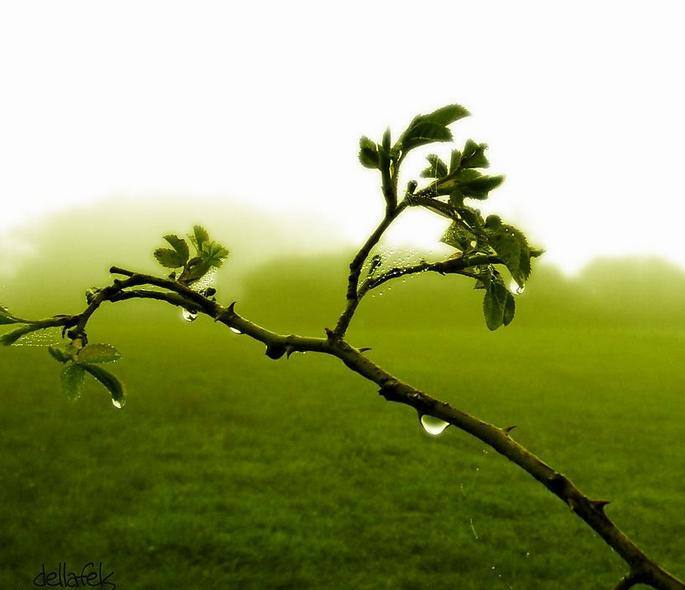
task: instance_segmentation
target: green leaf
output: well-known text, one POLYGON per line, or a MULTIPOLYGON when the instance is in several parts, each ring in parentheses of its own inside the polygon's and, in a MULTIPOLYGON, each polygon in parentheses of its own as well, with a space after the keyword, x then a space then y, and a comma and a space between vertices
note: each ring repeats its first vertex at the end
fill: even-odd
POLYGON ((475 170, 464 170, 458 177, 458 185, 462 193, 467 197, 482 200, 487 198, 490 191, 502 184, 505 176, 493 176, 481 175, 475 176, 474 174, 466 175, 465 172, 475 173, 475 170))
POLYGON ((375 142, 364 136, 360 138, 360 143, 359 160, 364 167, 372 169, 379 169, 379 160, 378 147, 375 142))
POLYGON ((185 268, 179 278, 179 282, 186 284, 190 284, 200 279, 210 270, 211 266, 200 257, 194 257, 189 260, 185 268))
POLYGON ((426 156, 429 166, 420 175, 424 178, 442 178, 443 176, 447 176, 447 165, 439 157, 434 154, 430 154, 426 156))
POLYGON ((524 234, 514 227, 506 224, 501 224, 493 228, 486 228, 485 233, 490 245, 508 269, 516 283, 522 288, 531 273, 530 250, 524 234))
POLYGON ((172 247, 183 261, 183 265, 188 260, 189 256, 189 250, 187 242, 183 239, 175 235, 170 234, 163 237, 172 247))
POLYGON ((445 126, 469 115, 469 111, 461 105, 452 104, 441 108, 427 115, 420 116, 421 119, 425 121, 445 126))
POLYGON ((453 174, 457 172, 460 167, 461 160, 462 156, 461 152, 458 150, 452 150, 450 158, 449 175, 453 174))
POLYGON ((510 324, 513 321, 515 313, 515 300, 512 294, 507 290, 503 318, 503 325, 506 326, 510 324))
POLYGON ((481 214, 479 210, 475 208, 462 204, 461 206, 456 208, 456 211, 461 217, 472 229, 476 229, 482 227, 483 223, 483 219, 481 214))
POLYGON ((442 237, 440 241, 461 251, 466 251, 473 248, 472 242, 477 241, 475 234, 459 224, 454 221, 448 228, 442 237))
POLYGON ((384 152, 388 157, 390 155, 391 145, 391 132, 390 128, 386 128, 383 134, 382 138, 381 147, 384 152))
POLYGON ((426 208, 446 218, 450 219, 454 219, 454 212, 452 207, 448 204, 436 199, 427 199, 420 203, 422 207, 426 208))
POLYGON ((459 188, 455 187, 449 193, 449 201, 450 205, 456 209, 464 206, 463 202, 465 197, 459 188))
POLYGON ((62 388, 64 393, 69 400, 75 400, 79 398, 81 394, 85 373, 84 367, 73 363, 69 363, 64 368, 61 375, 62 388))
POLYGON ((486 168, 489 166, 489 162, 484 154, 484 153, 487 148, 487 144, 478 144, 470 139, 466 141, 461 162, 461 168, 486 168))
POLYGON ((485 227, 489 229, 495 229, 501 226, 502 222, 501 217, 497 215, 492 214, 487 216, 485 220, 485 227))
POLYGON ((81 367, 90 374, 97 380, 110 392, 112 399, 112 403, 118 408, 122 408, 125 404, 125 389, 123 383, 114 375, 98 365, 87 364, 77 365, 77 366, 81 367))
POLYGON ((31 325, 27 325, 7 333, 3 334, 0 338, 0 344, 7 346, 11 345, 15 343, 21 338, 26 335, 38 330, 45 329, 45 326, 41 325, 33 324, 31 325))
POLYGON ((452 141, 452 132, 445 126, 431 122, 419 122, 410 126, 405 132, 400 139, 400 149, 406 152, 420 146, 435 142, 452 141))
POLYGON ((102 344, 88 344, 78 352, 76 359, 76 363, 103 363, 114 362, 120 359, 121 355, 115 347, 109 344, 100 343, 102 344))
POLYGON ((6 325, 18 323, 24 323, 19 319, 15 317, 10 313, 8 309, 3 306, 0 306, 0 325, 6 325))
POLYGON ((184 266, 186 260, 174 250, 166 248, 159 248, 154 251, 154 256, 161 265, 168 268, 178 268, 184 266))
POLYGON ((228 256, 229 252, 226 248, 217 242, 214 241, 204 242, 200 256, 205 263, 211 267, 220 267, 223 263, 224 259, 228 256))
POLYGON ((484 316, 488 329, 494 331, 503 324, 508 291, 501 281, 492 280, 486 288, 483 303, 484 316))
POLYGON ((209 240, 209 235, 206 229, 202 226, 198 225, 193 225, 193 233, 190 237, 191 241, 195 246, 198 252, 198 253, 202 250, 203 244, 209 240))
POLYGON ((74 358, 78 351, 77 348, 70 343, 65 345, 57 346, 52 346, 48 347, 48 351, 52 357, 56 360, 61 363, 66 363, 74 358))
POLYGON ((474 190, 472 187, 477 185, 478 182, 485 178, 480 171, 472 169, 460 169, 456 175, 450 175, 438 180, 435 185, 435 195, 456 195, 462 198, 469 197, 474 190))

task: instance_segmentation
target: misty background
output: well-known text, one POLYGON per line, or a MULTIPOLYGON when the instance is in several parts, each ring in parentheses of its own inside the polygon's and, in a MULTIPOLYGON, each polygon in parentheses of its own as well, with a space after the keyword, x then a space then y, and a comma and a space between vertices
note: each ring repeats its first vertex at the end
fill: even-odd
MULTIPOLYGON (((219 300, 226 304, 235 300, 242 311, 283 331, 322 329, 332 325, 342 309, 349 261, 354 253, 338 228, 313 217, 283 222, 277 217, 253 208, 216 199, 123 199, 108 200, 40 218, 6 236, 1 252, 0 298, 17 313, 40 316, 77 312, 85 305, 84 290, 110 283, 109 266, 116 265, 143 272, 167 274, 154 260, 152 250, 163 245, 162 236, 168 233, 187 234, 195 223, 205 224, 212 236, 230 248, 229 258, 214 278, 219 300)), ((550 328, 587 322, 593 324, 675 327, 685 320, 685 273, 677 265, 655 257, 598 257, 573 276, 566 274, 543 257, 535 261, 532 278, 524 293, 518 296, 517 320, 511 330, 548 324, 550 328)), ((393 282, 366 297, 355 323, 371 327, 391 324, 441 326, 446 329, 482 324, 482 292, 473 290, 473 281, 465 277, 428 273, 393 282)), ((398 247, 384 239, 375 251, 382 254, 385 266, 404 265, 408 257, 441 260, 453 250, 439 242, 441 231, 433 232, 434 248, 398 247)), ((145 316, 134 309, 141 306, 155 318, 173 315, 173 310, 136 301, 117 305, 140 320, 145 316)))
MULTIPOLYGON (((322 336, 343 308, 349 259, 384 213, 377 174, 359 166, 358 137, 378 139, 388 125, 396 138, 414 116, 457 101, 473 114, 452 126, 457 148, 469 138, 488 143, 492 173, 508 177, 482 208, 521 228, 547 254, 537 260, 511 326, 489 333, 482 318, 482 295, 466 277, 425 274, 387 284, 364 299, 349 331, 349 341, 399 377, 498 426, 517 425, 514 436, 594 497, 612 500, 607 512, 652 556, 682 578, 685 547, 683 451, 685 338, 685 202, 681 178, 685 91, 680 74, 685 47, 682 3, 491 1, 229 3, 207 0, 190 3, 130 0, 111 3, 30 1, 0 4, 0 305, 21 316, 40 317, 84 310, 86 288, 108 285, 111 264, 164 275, 152 255, 166 233, 186 234, 198 222, 231 251, 216 277, 217 300, 269 329, 322 336)), ((112 368, 128 387, 128 404, 120 411, 92 378, 80 400, 69 404, 60 391, 60 367, 45 351, 59 331, 0 350, 0 587, 27 587, 43 563, 104 561, 123 589, 206 588, 510 590, 614 587, 626 566, 565 507, 499 455, 452 427, 437 439, 423 433, 412 410, 382 401, 372 387, 332 358, 309 354, 271 362, 260 344, 203 318, 186 323, 177 308, 150 300, 104 305, 89 324, 89 340, 117 345, 124 358, 112 368)), ((439 240, 446 221, 424 211, 406 211, 379 245, 387 264, 449 255, 439 240)), ((401 183, 417 177, 429 152, 445 156, 451 144, 415 149, 405 162, 401 183)))

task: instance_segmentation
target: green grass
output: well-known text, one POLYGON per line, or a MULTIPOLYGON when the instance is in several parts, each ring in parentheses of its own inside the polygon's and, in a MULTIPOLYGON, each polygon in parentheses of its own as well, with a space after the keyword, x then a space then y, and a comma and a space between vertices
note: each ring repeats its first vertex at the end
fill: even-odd
MULTIPOLYGON (((519 469, 455 428, 436 439, 423 434, 411 409, 383 402, 374 388, 332 359, 309 354, 269 362, 260 345, 202 320, 187 326, 169 310, 152 321, 140 320, 148 306, 141 304, 139 317, 111 312, 93 322, 91 340, 116 343, 126 356, 117 368, 130 387, 128 406, 118 412, 94 383, 82 400, 70 404, 60 396, 57 365, 40 347, 0 351, 2 410, 0 417, 0 589, 29 588, 42 563, 104 561, 121 589, 203 588, 515 589, 610 588, 625 571, 621 561, 559 501, 519 469)), ((685 577, 685 484, 682 441, 685 410, 682 395, 684 331, 676 329, 519 326, 491 334, 479 325, 462 329, 377 329, 368 321, 350 335, 355 344, 373 346, 372 357, 404 379, 498 425, 517 424, 515 436, 593 496, 614 500, 607 511, 642 547, 674 572, 685 577)))

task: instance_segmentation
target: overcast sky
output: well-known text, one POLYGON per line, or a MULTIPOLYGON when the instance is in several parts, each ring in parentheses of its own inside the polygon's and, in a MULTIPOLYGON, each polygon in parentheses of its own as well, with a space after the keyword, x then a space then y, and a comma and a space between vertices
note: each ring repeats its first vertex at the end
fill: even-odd
MULTIPOLYGON (((386 124, 398 133, 413 115, 456 101, 470 108, 473 117, 453 126, 459 142, 469 137, 489 143, 493 170, 507 174, 506 185, 494 192, 489 206, 529 231, 555 262, 572 272, 596 255, 659 254, 685 266, 684 192, 682 179, 685 97, 682 75, 685 40, 681 2, 456 2, 185 2, 7 2, 0 5, 0 235, 35 215, 113 196, 217 197, 255 204, 287 221, 305 214, 335 223, 344 239, 361 240, 382 211, 375 173, 360 167, 356 158, 359 135, 379 137, 386 124)), ((421 215, 400 226, 392 239, 426 244, 434 241, 439 228, 421 215)), ((407 172, 419 172, 425 152, 407 160, 407 172)))

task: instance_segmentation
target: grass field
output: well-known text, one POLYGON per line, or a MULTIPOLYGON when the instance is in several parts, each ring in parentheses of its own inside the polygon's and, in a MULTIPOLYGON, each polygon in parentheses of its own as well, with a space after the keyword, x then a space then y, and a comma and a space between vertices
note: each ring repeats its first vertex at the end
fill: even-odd
MULTIPOLYGON (((58 367, 40 347, 1 351, 0 476, 0 589, 28 589, 41 566, 102 560, 121 589, 287 588, 432 589, 609 589, 624 572, 623 563, 562 504, 522 471, 453 428, 437 439, 423 434, 411 410, 384 402, 372 387, 333 359, 307 354, 276 362, 267 360, 260 345, 201 320, 185 325, 174 311, 146 317, 150 304, 139 304, 136 312, 112 310, 94 322, 90 339, 115 343, 126 356, 117 369, 130 387, 128 406, 118 412, 94 384, 78 403, 66 403, 59 390, 58 367)), ((372 358, 412 383, 498 425, 517 424, 515 436, 593 496, 614 500, 608 510, 622 528, 674 573, 685 576, 685 511, 683 370, 685 330, 674 327, 624 326, 611 328, 590 323, 520 325, 490 335, 480 324, 454 329, 376 326, 363 320, 351 335, 355 344, 373 346, 372 358)))

